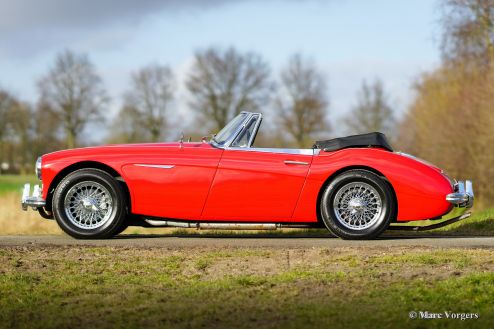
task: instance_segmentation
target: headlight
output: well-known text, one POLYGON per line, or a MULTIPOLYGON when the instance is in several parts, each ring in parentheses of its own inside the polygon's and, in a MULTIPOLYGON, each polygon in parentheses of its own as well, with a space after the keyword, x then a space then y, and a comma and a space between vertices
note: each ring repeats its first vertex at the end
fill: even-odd
POLYGON ((38 156, 35 167, 35 171, 36 175, 39 180, 42 180, 41 170, 42 164, 42 158, 38 156))

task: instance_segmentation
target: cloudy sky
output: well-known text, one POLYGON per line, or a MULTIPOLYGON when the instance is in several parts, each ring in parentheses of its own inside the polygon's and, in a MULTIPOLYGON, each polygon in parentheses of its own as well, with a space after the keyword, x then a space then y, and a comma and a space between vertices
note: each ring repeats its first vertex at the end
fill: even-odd
MULTIPOLYGON (((355 95, 363 80, 382 79, 394 106, 400 114, 411 100, 413 80, 422 72, 434 68, 439 62, 438 40, 439 18, 438 2, 434 0, 397 1, 393 0, 263 0, 122 0, 118 1, 106 0, 0 0, 0 85, 23 99, 34 102, 37 97, 35 82, 50 67, 56 53, 66 48, 88 53, 103 78, 112 100, 111 110, 114 114, 119 107, 121 95, 129 85, 129 73, 148 63, 168 64, 173 67, 179 80, 183 79, 195 51, 212 45, 220 47, 234 46, 240 50, 251 50, 261 53, 272 65, 273 73, 277 75, 291 53, 300 52, 315 60, 328 78, 331 102, 331 116, 340 117, 355 103, 355 95)), ((182 88, 178 93, 175 107, 187 120, 186 103, 187 94, 182 88)))

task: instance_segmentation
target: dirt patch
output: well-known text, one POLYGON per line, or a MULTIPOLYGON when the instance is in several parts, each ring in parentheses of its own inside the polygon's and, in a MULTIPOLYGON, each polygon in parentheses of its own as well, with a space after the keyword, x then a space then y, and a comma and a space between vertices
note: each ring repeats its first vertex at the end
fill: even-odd
POLYGON ((109 270, 120 267, 132 260, 133 267, 150 268, 157 270, 176 261, 176 274, 188 277, 195 276, 207 281, 222 279, 226 277, 249 276, 273 276, 289 271, 332 273, 342 273, 355 276, 366 276, 384 281, 409 280, 420 278, 431 280, 440 280, 454 276, 458 276, 480 271, 494 271, 494 251, 478 249, 462 250, 396 247, 374 248, 292 248, 263 250, 244 248, 195 248, 191 249, 177 248, 133 248, 111 247, 106 248, 94 247, 31 247, 9 247, 0 249, 0 256, 3 260, 0 266, 1 271, 26 271, 31 272, 48 271, 54 267, 93 266, 105 261, 109 270))

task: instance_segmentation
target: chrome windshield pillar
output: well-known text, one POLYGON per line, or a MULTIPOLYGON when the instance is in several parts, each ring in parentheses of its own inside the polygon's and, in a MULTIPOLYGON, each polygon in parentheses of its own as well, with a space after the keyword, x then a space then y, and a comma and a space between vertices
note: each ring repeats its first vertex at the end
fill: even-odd
POLYGON ((229 132, 227 136, 218 141, 217 139, 213 138, 210 145, 220 148, 229 148, 234 142, 241 133, 246 129, 248 124, 252 118, 256 118, 257 121, 255 123, 251 138, 249 139, 247 147, 250 147, 254 141, 254 139, 260 126, 262 119, 262 113, 257 113, 242 111, 239 115, 232 120, 224 127, 216 136, 223 136, 225 129, 229 132), (237 126, 229 127, 231 123, 237 121, 238 117, 242 117, 243 116, 242 120, 235 125, 237 126))

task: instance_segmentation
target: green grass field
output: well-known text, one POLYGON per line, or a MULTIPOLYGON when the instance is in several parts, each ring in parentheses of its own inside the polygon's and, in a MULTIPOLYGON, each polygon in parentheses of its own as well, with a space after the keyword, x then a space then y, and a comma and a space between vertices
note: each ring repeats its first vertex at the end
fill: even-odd
POLYGON ((10 192, 16 192, 21 193, 23 185, 26 183, 36 184, 40 184, 39 180, 33 175, 24 176, 22 175, 0 175, 0 195, 6 194, 10 192))
POLYGON ((160 249, 71 247, 0 248, 0 328, 53 328, 137 328, 253 328, 395 328, 400 327, 423 328, 486 328, 494 323, 494 250, 452 250, 407 248, 265 249, 216 249, 212 248, 190 249, 160 249), (409 311, 478 313, 480 318, 475 320, 443 319, 439 320, 409 319, 409 311))

